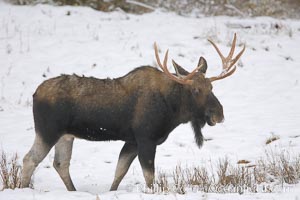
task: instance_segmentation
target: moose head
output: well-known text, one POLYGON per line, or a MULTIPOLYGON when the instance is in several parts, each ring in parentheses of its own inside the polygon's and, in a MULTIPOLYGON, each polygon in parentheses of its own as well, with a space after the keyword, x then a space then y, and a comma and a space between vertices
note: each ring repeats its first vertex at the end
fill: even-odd
POLYGON ((201 57, 200 58, 196 68, 191 72, 189 72, 182 67, 173 60, 172 61, 173 66, 176 72, 176 75, 170 73, 167 66, 168 54, 168 50, 166 51, 164 59, 162 64, 159 57, 158 52, 158 48, 156 43, 154 43, 154 47, 156 60, 158 65, 165 74, 171 79, 184 86, 190 93, 192 95, 193 111, 194 116, 192 121, 192 125, 195 132, 196 143, 201 147, 203 140, 201 130, 205 123, 211 126, 213 126, 224 121, 223 107, 219 101, 215 96, 212 91, 213 88, 212 83, 215 81, 223 79, 232 75, 236 70, 236 63, 245 51, 245 44, 242 49, 233 59, 236 43, 236 34, 234 34, 234 37, 230 51, 227 57, 224 56, 214 42, 210 40, 208 40, 213 46, 217 52, 221 59, 222 63, 222 69, 221 73, 217 76, 210 77, 206 77, 207 65, 205 58, 201 57), (201 116, 196 116, 199 114, 201 116))

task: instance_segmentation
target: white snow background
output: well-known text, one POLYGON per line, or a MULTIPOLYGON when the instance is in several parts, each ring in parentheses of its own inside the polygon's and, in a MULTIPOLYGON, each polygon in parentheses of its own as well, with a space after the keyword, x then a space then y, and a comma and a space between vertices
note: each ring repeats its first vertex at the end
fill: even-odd
MULTIPOLYGON (((142 15, 132 15, 121 12, 104 13, 82 7, 56 7, 44 5, 30 6, 13 6, 0 2, 0 148, 9 154, 18 153, 21 161, 32 145, 34 136, 32 109, 32 95, 39 84, 49 78, 64 74, 75 74, 103 78, 113 78, 123 76, 131 70, 142 65, 155 65, 153 44, 156 40, 163 54, 168 48, 170 57, 189 70, 194 69, 200 56, 205 57, 208 63, 208 76, 217 75, 221 70, 221 61, 216 52, 206 39, 211 38, 226 55, 234 33, 237 33, 237 53, 241 48, 241 44, 246 44, 246 50, 239 63, 236 73, 229 78, 215 82, 213 91, 224 107, 225 122, 212 127, 206 126, 203 131, 205 137, 213 140, 205 142, 201 150, 196 147, 192 130, 189 124, 181 125, 172 132, 166 142, 158 147, 156 157, 156 170, 172 171, 178 163, 184 166, 197 166, 216 161, 227 156, 233 164, 242 159, 254 161, 262 156, 267 148, 277 148, 295 153, 300 153, 300 30, 300 22, 296 20, 282 20, 265 17, 241 19, 236 17, 205 17, 201 18, 185 17, 159 11, 142 15), (274 135, 281 138, 266 146, 265 141, 274 135)), ((263 193, 249 194, 219 194, 192 192, 182 195, 172 193, 168 195, 148 194, 136 191, 127 192, 128 185, 143 184, 144 180, 138 160, 135 160, 116 192, 108 192, 112 182, 119 152, 124 142, 90 142, 82 140, 75 140, 70 170, 77 192, 68 192, 52 165, 54 154, 53 149, 36 170, 34 176, 34 189, 5 190, 0 192, 0 200, 21 199, 72 199, 88 199, 95 200, 98 193, 100 199, 255 199, 300 199, 300 185, 293 186, 289 191, 282 191, 270 194, 263 193)))

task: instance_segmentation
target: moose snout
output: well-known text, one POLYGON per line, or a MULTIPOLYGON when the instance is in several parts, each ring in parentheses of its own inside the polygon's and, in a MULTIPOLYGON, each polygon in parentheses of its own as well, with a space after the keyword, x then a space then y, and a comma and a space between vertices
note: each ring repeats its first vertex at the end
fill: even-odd
POLYGON ((213 126, 217 124, 215 123, 220 123, 224 122, 224 116, 222 110, 217 111, 215 110, 208 110, 206 113, 206 121, 208 125, 213 126))
POLYGON ((212 118, 213 121, 217 123, 223 123, 224 121, 224 116, 222 115, 214 115, 212 118))

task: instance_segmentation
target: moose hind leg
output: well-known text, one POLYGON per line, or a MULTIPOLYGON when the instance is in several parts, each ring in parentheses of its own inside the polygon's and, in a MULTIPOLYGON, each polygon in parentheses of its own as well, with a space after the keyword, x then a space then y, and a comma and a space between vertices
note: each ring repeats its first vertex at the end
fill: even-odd
POLYGON ((117 162, 117 167, 115 173, 115 177, 111 187, 110 190, 111 191, 117 190, 118 187, 123 178, 127 172, 133 160, 136 158, 137 154, 137 145, 135 144, 125 143, 120 153, 118 163, 117 162))
POLYGON ((30 150, 25 156, 23 159, 23 167, 22 174, 21 185, 24 189, 24 187, 29 187, 30 181, 31 181, 31 177, 35 169, 38 165, 45 157, 49 152, 53 145, 45 143, 41 137, 37 134, 36 135, 33 146, 32 146, 30 150))
POLYGON ((63 135, 65 136, 61 137, 55 146, 55 155, 53 165, 56 170, 60 176, 66 187, 68 191, 74 191, 76 190, 70 176, 69 169, 72 152, 74 137, 69 135, 63 135))

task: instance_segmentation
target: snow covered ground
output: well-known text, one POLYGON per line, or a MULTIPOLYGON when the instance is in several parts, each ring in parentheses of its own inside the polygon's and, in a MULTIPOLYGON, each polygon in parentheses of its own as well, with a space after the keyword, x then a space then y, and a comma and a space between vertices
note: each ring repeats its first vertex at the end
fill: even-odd
MULTIPOLYGON (((221 60, 206 38, 211 38, 219 45, 223 52, 227 52, 234 32, 238 35, 238 45, 246 43, 247 48, 240 62, 236 73, 230 78, 214 83, 214 92, 224 107, 225 123, 213 127, 205 127, 203 131, 205 137, 213 140, 205 142, 203 148, 199 150, 194 142, 193 134, 189 124, 179 126, 170 136, 166 142, 157 148, 156 170, 172 171, 178 163, 184 166, 196 166, 215 161, 226 156, 234 163, 242 159, 254 161, 262 156, 264 151, 270 147, 287 150, 293 153, 300 153, 300 52, 300 22, 293 20, 281 20, 265 17, 246 19, 227 17, 191 18, 181 17, 171 13, 156 12, 140 16, 130 15, 121 12, 101 13, 88 8, 77 7, 55 7, 43 5, 31 6, 12 6, 0 2, 0 148, 11 154, 17 151, 22 159, 32 145, 34 137, 32 110, 32 95, 39 84, 44 80, 63 74, 76 74, 101 78, 122 76, 136 67, 143 65, 155 65, 153 43, 157 41, 162 51, 170 49, 170 57, 190 70, 196 66, 199 56, 204 56, 209 63, 208 76, 218 74, 221 69, 221 60), (267 146, 266 140, 274 135, 281 138, 267 146)), ((52 166, 54 154, 52 150, 34 173, 34 190, 28 189, 7 190, 0 192, 0 199, 75 199, 96 199, 97 193, 100 199, 255 199, 300 199, 300 185, 272 194, 261 193, 251 194, 211 194, 189 192, 185 195, 171 194, 167 195, 145 194, 138 191, 127 192, 128 186, 144 182, 141 169, 136 159, 116 192, 109 192, 122 142, 90 142, 76 139, 71 164, 71 175, 78 192, 68 192, 52 166)))

